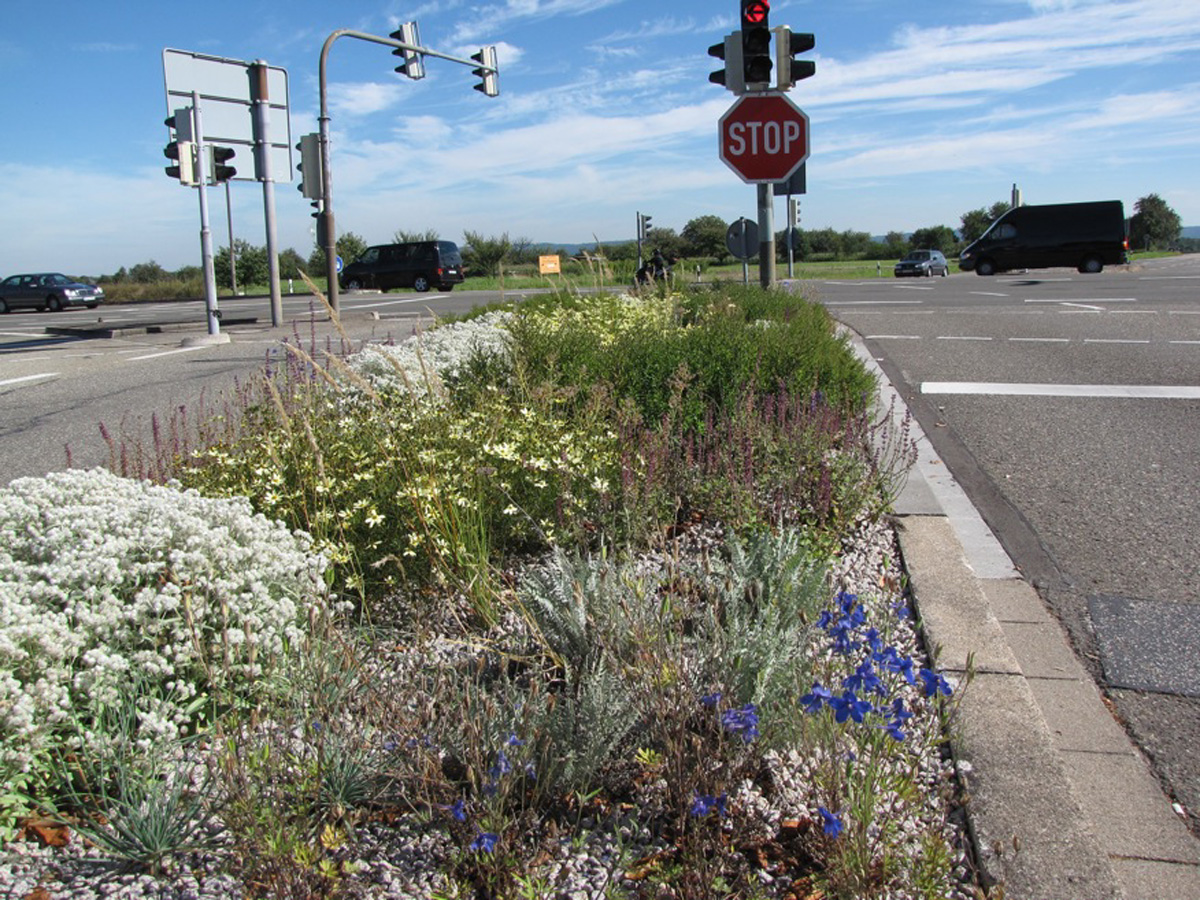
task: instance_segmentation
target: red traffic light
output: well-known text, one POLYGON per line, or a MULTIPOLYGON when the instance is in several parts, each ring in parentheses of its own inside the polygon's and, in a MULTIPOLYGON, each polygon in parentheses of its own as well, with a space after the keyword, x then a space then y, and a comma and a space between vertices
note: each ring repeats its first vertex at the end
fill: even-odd
POLYGON ((747 2, 742 2, 742 18, 745 23, 754 25, 766 23, 770 12, 770 3, 766 0, 750 0, 747 2))

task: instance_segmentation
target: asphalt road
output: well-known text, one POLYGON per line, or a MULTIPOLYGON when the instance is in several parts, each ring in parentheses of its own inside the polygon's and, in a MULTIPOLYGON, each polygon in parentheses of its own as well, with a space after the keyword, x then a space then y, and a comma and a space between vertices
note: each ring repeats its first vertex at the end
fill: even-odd
POLYGON ((1067 628, 1073 644, 1169 791, 1190 814, 1194 832, 1200 829, 1200 589, 1200 257, 1184 257, 1086 276, 1065 269, 986 278, 957 274, 949 278, 808 285, 836 317, 858 333, 910 405, 935 447, 1022 571, 1067 628))
MULTIPOLYGON (((340 345, 342 339, 323 306, 307 296, 287 296, 284 302, 284 319, 279 327, 271 327, 270 303, 264 298, 233 298, 219 303, 229 343, 184 345, 207 336, 207 319, 202 301, 103 306, 96 310, 13 313, 0 317, 0 484, 20 476, 36 476, 71 465, 82 467, 110 464, 112 449, 101 433, 102 426, 116 445, 131 448, 151 440, 156 420, 161 434, 169 433, 172 418, 195 417, 223 402, 233 388, 270 360, 283 358, 282 341, 289 341, 310 352, 340 345), (47 327, 71 333, 47 335, 47 327)), ((499 299, 499 293, 462 291, 451 294, 371 293, 341 295, 341 324, 354 343, 403 339, 434 316, 460 312, 499 299)))

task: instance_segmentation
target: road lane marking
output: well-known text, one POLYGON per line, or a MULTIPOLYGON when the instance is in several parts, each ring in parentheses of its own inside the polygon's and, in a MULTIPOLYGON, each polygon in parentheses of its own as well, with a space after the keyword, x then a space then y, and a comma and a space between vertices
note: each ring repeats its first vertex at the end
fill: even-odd
POLYGON ((1136 339, 1084 339, 1084 344, 1149 344, 1150 340, 1136 339))
POLYGON ((989 342, 993 340, 993 337, 981 336, 938 336, 935 340, 950 341, 964 341, 989 342))
POLYGON ((1011 342, 1049 343, 1070 343, 1071 339, 1067 338, 1041 337, 1013 337, 1007 339, 1011 342))
POLYGON ((181 348, 153 353, 145 355, 133 357, 129 357, 127 361, 139 361, 153 359, 183 353, 192 352, 196 350, 203 349, 208 345, 200 344, 200 345, 181 348))
POLYGON ((348 309, 358 310, 386 306, 401 304, 418 303, 423 303, 439 299, 444 299, 450 295, 436 294, 431 295, 424 295, 417 297, 391 300, 368 304, 347 304, 348 309))
POLYGON ((1000 396, 1038 396, 1061 397, 1160 399, 1200 399, 1200 386, 1112 385, 1009 383, 965 382, 926 382, 921 385, 921 394, 946 394, 1000 396))
POLYGON ((971 291, 970 294, 976 296, 1003 297, 1007 297, 1010 295, 1006 293, 995 292, 971 291))
POLYGON ((901 335, 884 334, 880 335, 867 335, 864 339, 871 340, 922 340, 921 336, 917 335, 901 335))
POLYGON ((1120 298, 1072 298, 1068 300, 1049 298, 1027 298, 1023 301, 1028 304, 1057 304, 1070 305, 1085 304, 1108 303, 1134 303, 1138 302, 1137 298, 1129 297, 1122 297, 1120 298))
POLYGON ((867 301, 829 301, 824 303, 825 306, 853 306, 876 305, 921 305, 925 301, 915 300, 881 300, 873 301, 869 300, 867 301))
POLYGON ((54 372, 24 376, 5 380, 0 380, 0 386, 4 386, 26 382, 42 379, 58 377, 60 373, 54 372))

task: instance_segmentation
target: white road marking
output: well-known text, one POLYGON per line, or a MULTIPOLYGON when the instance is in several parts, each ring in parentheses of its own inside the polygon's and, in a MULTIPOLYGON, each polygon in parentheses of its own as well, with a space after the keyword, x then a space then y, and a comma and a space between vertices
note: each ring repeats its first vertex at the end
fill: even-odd
POLYGON ((167 351, 163 351, 135 357, 129 357, 127 361, 139 361, 153 359, 203 349, 209 345, 200 344, 200 345, 175 349, 167 351))
POLYGON ((1028 304, 1072 304, 1119 303, 1134 303, 1138 302, 1137 298, 1129 297, 1121 298, 1073 298, 1070 300, 1064 300, 1049 298, 1027 298, 1023 301, 1028 304))
POLYGON ((826 306, 862 306, 869 305, 873 306, 880 305, 921 305, 924 301, 916 300, 879 300, 877 301, 830 301, 825 303, 826 306))
POLYGON ((1003 396, 1030 396, 1151 399, 1200 399, 1200 386, 1110 385, 1080 385, 968 382, 926 382, 921 385, 922 394, 945 394, 1003 396))
POLYGON ((1088 344, 1149 344, 1150 340, 1136 339, 1084 339, 1083 343, 1088 344))
POLYGON ((1007 339, 1011 342, 1049 343, 1070 343, 1071 339, 1067 338, 1035 337, 1014 337, 1007 339))
POLYGON ((935 340, 950 341, 964 341, 989 342, 993 340, 993 337, 981 336, 938 336, 935 340))
POLYGON ((971 291, 970 294, 977 296, 1004 297, 1010 296, 1006 293, 994 292, 971 291))
POLYGON ((432 294, 434 295, 424 295, 417 297, 392 300, 369 304, 356 304, 351 307, 353 310, 357 310, 401 304, 418 303, 423 303, 434 300, 443 299, 450 295, 432 294))
POLYGON ((4 380, 0 380, 0 386, 4 386, 42 379, 58 377, 60 373, 52 372, 25 376, 4 380))
POLYGON ((871 340, 921 340, 921 336, 917 335, 894 335, 885 334, 881 335, 867 335, 864 339, 871 340))

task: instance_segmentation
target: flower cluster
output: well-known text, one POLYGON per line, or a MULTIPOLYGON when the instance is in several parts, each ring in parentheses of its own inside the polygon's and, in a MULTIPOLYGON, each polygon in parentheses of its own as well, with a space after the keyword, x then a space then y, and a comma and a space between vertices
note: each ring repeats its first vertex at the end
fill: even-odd
POLYGON ((370 345, 348 359, 348 366, 380 392, 405 392, 417 395, 437 395, 444 381, 458 376, 471 358, 476 356, 508 358, 509 352, 509 333, 506 326, 513 314, 506 312, 492 312, 467 321, 446 324, 421 333, 396 345, 370 345))
POLYGON ((213 690, 255 691, 264 683, 263 677, 305 639, 310 615, 325 611, 324 558, 312 551, 310 538, 253 513, 246 499, 208 500, 195 492, 124 479, 103 470, 69 470, 41 478, 18 479, 0 491, 0 749, 0 773, 26 769, 87 709, 111 706, 135 686, 146 693, 139 700, 139 741, 147 747, 162 739, 175 739, 213 690))
POLYGON ((837 609, 823 611, 817 623, 830 639, 833 653, 846 656, 863 649, 866 655, 851 674, 842 679, 840 694, 815 682, 809 693, 800 698, 807 713, 818 714, 824 707, 831 710, 837 723, 851 722, 862 724, 871 716, 883 720, 881 726, 896 742, 905 740, 904 724, 913 714, 905 706, 904 697, 896 697, 889 702, 892 686, 887 682, 897 680, 910 686, 916 685, 919 676, 922 683, 922 694, 927 698, 951 694, 951 687, 943 676, 926 667, 918 670, 912 658, 903 654, 894 646, 885 644, 876 627, 862 628, 866 623, 865 612, 856 595, 843 592, 837 596, 837 609))

